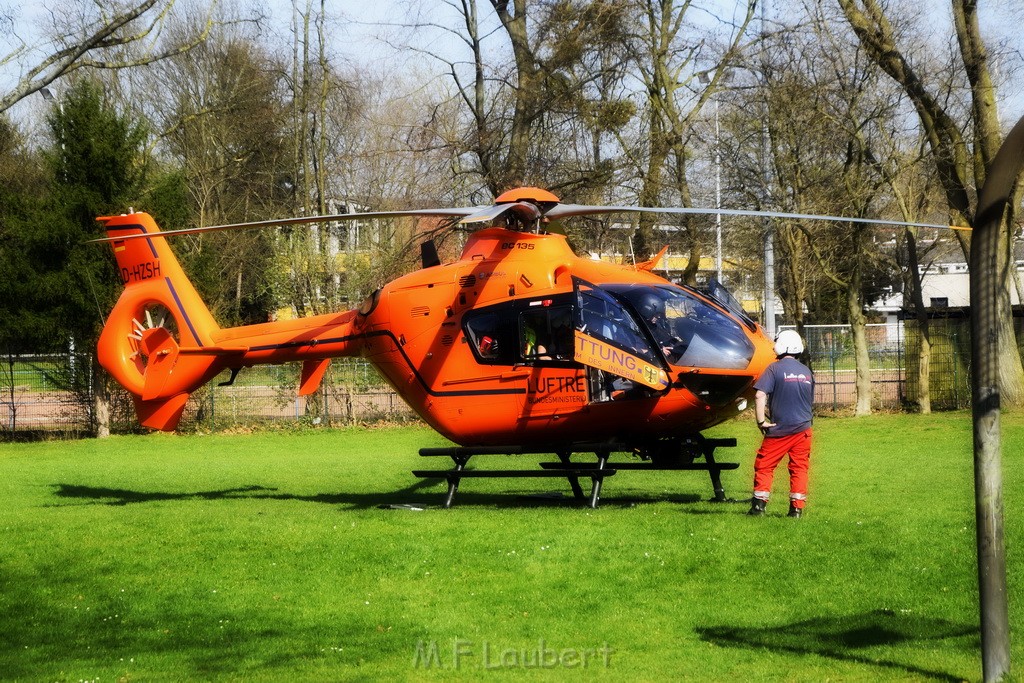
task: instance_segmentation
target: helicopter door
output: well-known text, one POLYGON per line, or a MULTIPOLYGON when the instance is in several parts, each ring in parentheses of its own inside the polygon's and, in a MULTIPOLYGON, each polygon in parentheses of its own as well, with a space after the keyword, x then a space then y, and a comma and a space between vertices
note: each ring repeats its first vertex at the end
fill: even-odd
POLYGON ((592 402, 650 396, 655 391, 666 389, 669 383, 668 376, 650 343, 631 316, 617 300, 605 291, 581 279, 574 278, 574 288, 577 301, 574 360, 588 367, 588 375, 592 402))

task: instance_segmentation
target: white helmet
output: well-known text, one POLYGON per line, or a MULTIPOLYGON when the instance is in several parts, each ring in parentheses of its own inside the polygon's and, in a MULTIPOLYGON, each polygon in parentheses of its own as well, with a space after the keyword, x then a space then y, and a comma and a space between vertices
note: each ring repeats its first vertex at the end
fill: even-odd
POLYGON ((779 332, 776 338, 774 349, 777 356, 789 355, 796 356, 803 352, 804 346, 800 336, 795 330, 786 329, 779 332))

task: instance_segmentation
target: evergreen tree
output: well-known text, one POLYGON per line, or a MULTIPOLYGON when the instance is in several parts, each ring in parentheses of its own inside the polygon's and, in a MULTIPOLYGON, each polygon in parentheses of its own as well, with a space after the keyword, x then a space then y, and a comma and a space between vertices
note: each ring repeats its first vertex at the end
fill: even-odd
POLYGON ((0 428, 14 430, 17 426, 17 411, 15 367, 19 355, 35 351, 40 340, 35 332, 40 328, 39 315, 24 304, 32 288, 32 272, 24 254, 22 237, 29 226, 34 224, 39 205, 39 197, 44 194, 45 182, 38 156, 29 151, 19 130, 5 117, 0 117, 0 357, 0 390, 3 394, 2 400, 9 404, 7 420, 0 428))
POLYGON ((36 332, 40 326, 25 319, 25 314, 33 314, 31 310, 25 310, 24 301, 27 294, 33 290, 32 270, 24 252, 24 238, 38 222, 43 199, 49 192, 49 181, 39 155, 31 150, 17 127, 5 118, 0 118, 0 272, 3 276, 0 280, 0 353, 25 353, 33 351, 40 342, 36 332))
POLYGON ((37 221, 23 235, 24 260, 31 272, 31 289, 21 306, 37 314, 30 333, 45 350, 91 354, 92 368, 71 364, 65 381, 70 389, 94 394, 95 402, 90 408, 90 420, 99 435, 108 433, 109 425, 105 379, 95 361, 94 351, 104 318, 116 299, 121 287, 110 248, 86 242, 102 235, 97 216, 128 211, 131 204, 138 201, 146 178, 142 150, 146 132, 144 126, 106 103, 101 85, 84 79, 73 84, 48 114, 47 123, 53 138, 53 147, 44 154, 52 189, 37 221))

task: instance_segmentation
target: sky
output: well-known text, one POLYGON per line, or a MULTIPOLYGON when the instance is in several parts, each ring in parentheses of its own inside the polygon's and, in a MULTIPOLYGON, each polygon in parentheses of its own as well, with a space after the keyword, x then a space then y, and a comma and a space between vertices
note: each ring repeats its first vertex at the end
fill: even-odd
MULTIPOLYGON (((377 36, 394 37, 396 30, 383 25, 405 16, 411 6, 429 7, 423 19, 441 22, 459 20, 447 0, 341 0, 343 44, 339 45, 342 54, 371 68, 384 64, 391 69, 403 59, 423 63, 422 55, 406 52, 397 54, 377 36)), ((1024 22, 1024 0, 978 0, 982 32, 988 42, 1005 55, 1005 59, 996 65, 996 70, 1011 78, 999 84, 1001 113, 1008 126, 1024 114, 1024 37, 1018 29, 1024 22)), ((924 17, 930 17, 933 23, 935 40, 954 41, 950 0, 895 0, 894 4, 904 1, 924 17)), ((417 32, 421 47, 430 51, 451 53, 465 48, 441 31, 417 32)), ((715 14, 725 20, 740 21, 745 5, 738 0, 698 0, 693 5, 716 6, 715 14)), ((791 0, 767 0, 767 18, 769 22, 794 4, 791 0)), ((481 4, 482 21, 495 30, 499 25, 487 0, 478 0, 481 4)), ((286 16, 290 10, 290 0, 273 0, 272 5, 286 16)))
MULTIPOLYGON (((353 66, 371 71, 431 69, 430 61, 422 52, 398 51, 388 45, 388 39, 404 44, 410 33, 387 23, 403 23, 415 8, 420 8, 422 20, 448 24, 458 18, 447 0, 341 0, 327 5, 333 17, 331 29, 335 52, 353 66)), ((1000 45, 1009 58, 1001 67, 1007 73, 1017 72, 1016 85, 1003 87, 1001 94, 1006 100, 1000 105, 1005 119, 1014 120, 1024 112, 1024 39, 1016 29, 1024 20, 1024 1, 979 0, 984 35, 992 42, 1000 45)), ((0 62, 5 58, 13 34, 30 45, 36 45, 51 15, 42 3, 28 3, 17 0, 0 0, 0 46, 0 62)), ((414 33, 418 48, 447 55, 460 54, 462 46, 445 31, 424 29, 414 33)), ((936 36, 951 35, 949 0, 905 0, 925 15, 934 17, 936 36)), ((41 53, 29 51, 22 57, 0 65, 0 89, 10 90, 20 74, 40 59, 41 53)), ((290 29, 291 0, 251 1, 261 9, 269 9, 272 14, 274 31, 284 39, 290 29)), ((707 0, 720 6, 716 13, 724 17, 735 16, 742 6, 734 0, 707 0)), ((497 29, 497 20, 487 0, 479 0, 485 27, 497 29)), ((40 108, 34 102, 19 107, 13 114, 21 120, 35 118, 40 108)), ((769 19, 790 3, 781 0, 769 0, 768 11, 769 19)), ((205 0, 177 0, 202 4, 205 0)))

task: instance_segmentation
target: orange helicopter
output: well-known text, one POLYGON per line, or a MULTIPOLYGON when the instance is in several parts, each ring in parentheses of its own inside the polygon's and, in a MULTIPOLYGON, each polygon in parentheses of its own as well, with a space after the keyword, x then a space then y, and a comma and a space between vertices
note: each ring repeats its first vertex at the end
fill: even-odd
MULTIPOLYGON (((449 480, 448 507, 463 476, 564 476, 580 497, 579 477, 592 478, 591 505, 596 505, 602 479, 617 470, 605 465, 610 453, 629 452, 643 461, 623 463, 616 468, 707 469, 718 499, 725 499, 718 473, 737 464, 714 462, 713 449, 736 440, 707 440, 699 432, 742 413, 753 395, 752 384, 775 357, 772 341, 720 285, 710 294, 672 283, 651 272, 659 259, 628 267, 574 255, 563 235, 546 230, 555 218, 611 212, 708 213, 703 209, 656 209, 563 204, 551 191, 523 187, 500 195, 493 206, 319 216, 161 232, 148 213, 101 217, 120 270, 125 289, 107 319, 98 344, 98 361, 133 397, 140 423, 158 430, 174 430, 191 393, 227 369, 233 382, 238 370, 252 365, 302 361, 298 395, 316 392, 332 357, 364 356, 428 425, 459 446, 421 450, 422 455, 448 455, 456 462, 454 470, 415 472, 449 480), (220 328, 181 268, 164 238, 170 235, 219 230, 394 216, 435 216, 492 224, 471 234, 458 261, 441 264, 430 244, 424 245, 423 268, 384 285, 354 310, 230 328, 220 328), (465 465, 474 454, 555 453, 561 460, 541 470, 466 470, 465 465), (572 453, 597 453, 595 464, 572 463, 572 453)), ((724 214, 765 215, 753 211, 713 210, 724 214)))

